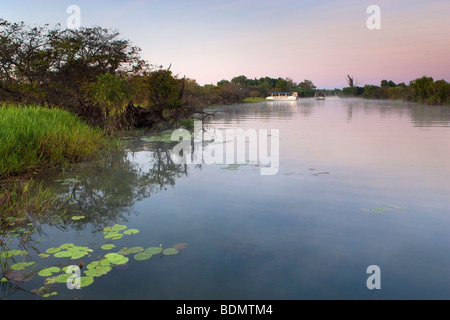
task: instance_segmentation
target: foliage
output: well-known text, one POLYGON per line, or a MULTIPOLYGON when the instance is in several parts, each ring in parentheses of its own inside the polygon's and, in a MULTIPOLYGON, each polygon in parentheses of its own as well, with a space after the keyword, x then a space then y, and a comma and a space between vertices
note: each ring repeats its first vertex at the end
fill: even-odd
POLYGON ((75 116, 66 111, 37 107, 19 107, 12 105, 2 105, 0 109, 0 152, 0 177, 5 178, 12 175, 24 174, 45 166, 54 165, 59 165, 88 158, 103 148, 107 144, 106 139, 102 131, 90 127, 75 116))
POLYGON ((408 86, 404 83, 396 84, 391 80, 382 80, 380 86, 370 85, 365 85, 364 88, 358 87, 347 87, 343 89, 343 96, 361 96, 370 99, 386 99, 399 100, 422 103, 430 105, 441 105, 450 104, 450 84, 443 80, 434 81, 432 77, 428 77, 424 76, 424 77, 411 81, 408 86))

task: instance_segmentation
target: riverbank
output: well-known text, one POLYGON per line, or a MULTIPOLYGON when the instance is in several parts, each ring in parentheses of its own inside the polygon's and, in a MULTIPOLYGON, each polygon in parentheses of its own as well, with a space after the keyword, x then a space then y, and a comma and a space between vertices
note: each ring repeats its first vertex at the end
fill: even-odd
POLYGON ((107 136, 104 131, 90 126, 83 122, 75 115, 63 110, 46 108, 38 106, 23 106, 8 104, 2 104, 0 110, 0 226, 4 226, 6 222, 19 219, 30 212, 37 213, 41 212, 53 204, 52 197, 48 191, 33 183, 33 175, 43 170, 85 160, 117 148, 119 143, 117 139, 107 136))

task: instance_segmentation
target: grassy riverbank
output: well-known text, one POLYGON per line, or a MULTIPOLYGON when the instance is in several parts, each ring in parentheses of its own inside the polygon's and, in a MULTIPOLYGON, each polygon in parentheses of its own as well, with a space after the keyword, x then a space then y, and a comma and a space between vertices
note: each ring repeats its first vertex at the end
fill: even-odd
POLYGON ((250 98, 245 98, 243 101, 243 103, 255 103, 268 101, 264 98, 256 97, 248 97, 250 98))
POLYGON ((88 159, 117 146, 117 142, 110 137, 106 136, 102 130, 90 126, 81 121, 78 117, 66 111, 41 107, 21 106, 6 104, 0 106, 0 227, 4 228, 11 221, 15 222, 19 221, 31 213, 39 214, 53 205, 53 201, 51 193, 35 183, 30 177, 35 172, 88 159))
POLYGON ((72 162, 83 160, 95 154, 108 145, 108 139, 101 130, 93 128, 84 123, 74 115, 66 111, 55 109, 49 109, 41 107, 18 106, 6 104, 0 107, 0 179, 26 174, 43 168, 62 165, 72 162))

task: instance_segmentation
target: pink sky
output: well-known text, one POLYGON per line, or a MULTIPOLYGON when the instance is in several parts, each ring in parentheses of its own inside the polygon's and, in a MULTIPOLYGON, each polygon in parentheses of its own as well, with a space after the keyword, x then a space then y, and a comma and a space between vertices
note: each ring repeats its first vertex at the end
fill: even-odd
POLYGON ((297 82, 311 80, 320 88, 341 88, 347 85, 345 77, 348 73, 356 79, 358 85, 378 84, 384 79, 407 83, 424 75, 431 76, 436 80, 443 79, 450 82, 450 0, 404 0, 390 1, 380 0, 368 2, 353 0, 334 1, 326 0, 309 1, 293 0, 270 1, 266 0, 208 0, 181 0, 89 1, 85 0, 53 2, 49 0, 38 1, 18 0, 4 5, 0 17, 12 21, 24 21, 29 24, 58 23, 64 24, 67 18, 66 8, 73 3, 81 7, 82 26, 98 25, 120 31, 123 37, 128 39, 141 48, 143 57, 155 64, 166 66, 172 63, 172 70, 180 75, 195 79, 200 84, 216 83, 221 80, 243 75, 253 79, 266 76, 290 78, 297 82), (365 24, 370 15, 366 12, 368 5, 377 4, 381 10, 381 30, 369 30, 365 24))

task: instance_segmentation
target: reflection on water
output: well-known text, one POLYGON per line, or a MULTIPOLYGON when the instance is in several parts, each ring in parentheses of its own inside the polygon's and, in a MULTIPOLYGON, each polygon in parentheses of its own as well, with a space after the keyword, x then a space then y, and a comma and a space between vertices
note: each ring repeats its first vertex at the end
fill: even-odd
MULTIPOLYGON (((171 160, 170 151, 174 144, 136 139, 128 141, 126 149, 98 161, 84 163, 44 177, 44 183, 60 194, 61 206, 40 221, 31 221, 12 235, 2 236, 2 244, 10 250, 21 247, 28 255, 15 254, 13 263, 24 261, 34 262, 34 272, 62 261, 53 257, 43 258, 39 256, 49 248, 68 243, 89 247, 94 251, 82 259, 85 265, 104 256, 101 246, 106 243, 115 245, 111 252, 117 252, 123 248, 170 247, 184 248, 180 253, 170 258, 163 255, 139 262, 130 255, 128 263, 116 267, 106 275, 95 279, 93 284, 74 293, 63 285, 55 286, 57 293, 52 299, 384 299, 450 298, 450 279, 447 273, 450 263, 448 251, 450 213, 450 150, 447 146, 450 138, 450 109, 398 102, 331 98, 324 101, 305 99, 295 102, 269 102, 219 107, 215 119, 204 125, 219 129, 280 129, 280 170, 276 176, 261 176, 257 165, 175 165, 171 160), (115 240, 105 240, 103 230, 117 223, 140 232, 115 240), (381 270, 381 290, 368 290, 366 268, 377 264, 381 270)), ((30 270, 31 281, 1 283, 4 299, 36 299, 30 291, 42 285, 44 280, 30 270)), ((24 280, 24 272, 7 273, 7 277, 24 280)))

